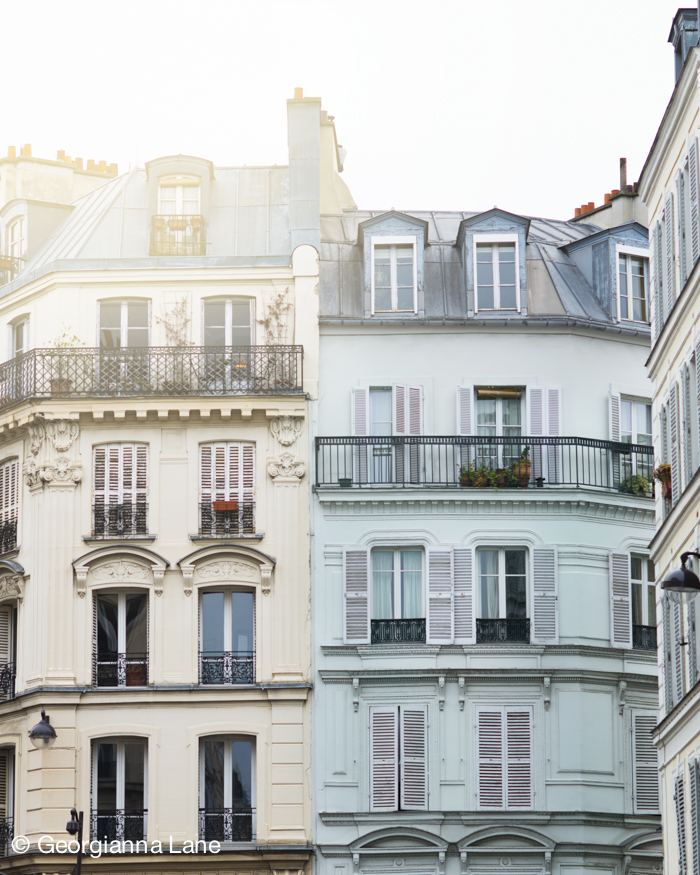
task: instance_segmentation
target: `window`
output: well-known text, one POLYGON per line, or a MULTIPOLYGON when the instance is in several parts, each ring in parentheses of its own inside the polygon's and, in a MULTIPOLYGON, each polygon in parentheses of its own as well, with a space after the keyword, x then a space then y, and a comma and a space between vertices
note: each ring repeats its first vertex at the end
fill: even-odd
POLYGON ((17 531, 19 511, 19 464, 17 460, 13 459, 0 464, 0 555, 17 549, 17 531))
POLYGON ((629 253, 619 252, 619 291, 620 319, 649 323, 648 308, 648 258, 644 256, 637 256, 629 253))
POLYGON ((10 844, 14 835, 14 766, 15 762, 14 749, 4 747, 0 752, 0 855, 4 857, 10 853, 10 844))
POLYGON ((477 554, 478 596, 477 642, 502 641, 530 643, 530 632, 527 605, 526 551, 522 549, 478 549, 477 554))
POLYGON ((10 357, 16 357, 22 355, 30 349, 30 320, 28 316, 23 316, 9 324, 9 345, 10 357))
POLYGON ((203 592, 201 596, 200 665, 200 684, 255 683, 254 596, 252 592, 224 590, 203 592))
POLYGON ((10 699, 14 697, 16 669, 16 641, 17 619, 16 608, 8 604, 0 606, 0 700, 10 699))
POLYGON ((427 726, 427 707, 423 705, 370 706, 370 807, 372 811, 428 810, 427 726))
MULTIPOLYGON (((640 444, 646 446, 652 446, 652 430, 651 426, 652 416, 651 404, 643 401, 637 401, 621 398, 620 403, 620 442, 630 444, 640 444)), ((650 478, 653 463, 653 456, 641 457, 636 454, 620 455, 620 475, 623 481, 634 474, 650 478)))
POLYGON ((146 743, 139 739, 106 739, 93 743, 92 784, 92 804, 90 838, 102 842, 123 841, 140 841, 145 839, 147 826, 146 765, 146 743))
POLYGON ((532 767, 532 728, 533 716, 532 707, 489 707, 477 708, 478 792, 478 808, 483 809, 496 809, 507 810, 531 808, 533 804, 532 767))
POLYGON ((403 436, 418 436, 422 434, 423 416, 423 391, 421 386, 396 385, 354 389, 352 393, 352 420, 354 435, 388 439, 370 441, 358 444, 354 449, 353 460, 353 477, 357 482, 388 483, 419 482, 422 474, 423 447, 419 444, 405 444, 392 438, 403 436))
POLYGON ((645 556, 632 553, 630 558, 633 637, 633 647, 641 647, 643 637, 653 639, 645 649, 656 649, 656 596, 654 563, 645 556))
POLYGON ((255 800, 254 796, 255 752, 252 740, 238 737, 204 738, 200 744, 200 838, 206 841, 233 842, 251 842, 255 836, 255 800))
POLYGON ((255 533, 255 445, 250 443, 226 442, 200 445, 200 536, 214 538, 255 533))
POLYGON ((178 176, 159 180, 159 214, 164 215, 171 215, 188 216, 200 214, 200 181, 198 177, 178 176))
POLYGON ((376 238, 382 242, 372 242, 372 313, 417 313, 417 288, 415 262, 416 240, 411 237, 403 237, 391 238, 376 238))
POLYGON ((479 242, 475 236, 475 283, 476 299, 475 310, 519 310, 519 289, 517 263, 517 244, 515 240, 509 241, 504 240, 499 242, 489 241, 479 242))
POLYGON ((211 301, 204 301, 204 346, 211 347, 249 346, 253 343, 252 332, 252 326, 254 322, 253 299, 242 298, 211 301))
POLYGON ((101 349, 120 349, 126 347, 149 347, 149 301, 102 301, 99 306, 100 330, 99 344, 101 349))
POLYGON ((22 258, 25 251, 25 221, 24 217, 19 217, 8 226, 6 234, 6 252, 12 258, 22 258))
POLYGON ((94 447, 93 508, 93 538, 116 538, 145 537, 148 532, 147 518, 148 476, 148 447, 144 444, 118 443, 94 447))
POLYGON ((121 592, 96 594, 94 599, 93 660, 93 684, 100 687, 146 686, 148 682, 148 596, 147 592, 121 592))
POLYGON ((372 553, 372 612, 371 637, 372 643, 424 642, 426 633, 422 578, 423 553, 419 549, 374 549, 372 553))
POLYGON ((490 468, 507 467, 520 459, 521 445, 519 440, 522 433, 523 405, 523 389, 515 387, 499 387, 495 388, 476 388, 476 410, 477 436, 496 436, 513 439, 513 443, 507 443, 500 445, 484 445, 477 447, 477 467, 486 466, 490 468))

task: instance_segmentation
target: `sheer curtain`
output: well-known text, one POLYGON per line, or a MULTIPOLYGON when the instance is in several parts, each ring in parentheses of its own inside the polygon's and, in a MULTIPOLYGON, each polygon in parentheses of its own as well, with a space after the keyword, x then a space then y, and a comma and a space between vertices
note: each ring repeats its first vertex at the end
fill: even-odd
POLYGON ((421 567, 421 553, 417 551, 401 551, 402 618, 423 618, 421 584, 422 580, 421 567))
POLYGON ((373 550, 372 555, 373 579, 373 619, 393 619, 394 615, 393 606, 393 562, 394 556, 393 551, 385 551, 373 550))
POLYGON ((487 619, 498 618, 498 552, 490 550, 479 551, 479 575, 480 579, 481 619, 487 619))

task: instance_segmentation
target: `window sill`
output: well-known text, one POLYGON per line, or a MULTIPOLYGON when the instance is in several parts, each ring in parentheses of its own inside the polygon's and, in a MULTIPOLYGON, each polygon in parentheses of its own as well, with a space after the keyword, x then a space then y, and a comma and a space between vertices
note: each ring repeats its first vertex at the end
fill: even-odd
POLYGON ((83 536, 82 542, 92 544, 90 543, 118 542, 126 541, 131 542, 152 542, 157 540, 157 535, 150 535, 118 536, 105 536, 101 537, 89 536, 83 536))
POLYGON ((195 535, 190 535, 189 539, 194 542, 212 542, 216 544, 229 541, 250 540, 261 540, 265 537, 265 533, 256 533, 254 534, 231 534, 218 537, 210 535, 203 535, 199 534, 195 535))
POLYGON ((0 558, 4 560, 8 560, 13 559, 19 556, 20 550, 19 546, 5 552, 0 552, 0 558))

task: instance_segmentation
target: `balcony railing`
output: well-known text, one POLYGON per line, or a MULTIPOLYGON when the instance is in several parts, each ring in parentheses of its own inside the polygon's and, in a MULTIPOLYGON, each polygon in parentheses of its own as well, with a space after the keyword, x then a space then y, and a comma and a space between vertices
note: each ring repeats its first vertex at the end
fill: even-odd
POLYGON ((0 521, 0 555, 17 549, 17 518, 0 521))
POLYGON ((100 687, 115 687, 148 686, 148 654, 129 654, 113 652, 113 653, 98 653, 93 658, 93 685, 100 687))
POLYGON ((437 437, 418 436, 410 437, 316 437, 316 487, 389 488, 563 488, 580 487, 652 496, 653 447, 649 446, 575 437, 508 437, 456 436, 437 437))
POLYGON ((199 808, 199 840, 225 842, 248 842, 253 840, 255 833, 254 826, 255 808, 233 808, 211 809, 199 808))
POLYGON ((500 618, 498 619, 476 619, 476 643, 530 643, 530 619, 506 619, 500 618))
POLYGON ((200 652, 199 656, 200 662, 200 670, 199 674, 200 684, 215 685, 251 684, 255 682, 255 652, 247 651, 217 652, 200 652))
POLYGON ((23 264, 23 259, 21 258, 8 255, 0 255, 0 286, 12 281, 21 271, 23 264))
POLYGON ((633 649, 657 651, 657 631, 656 626, 652 626, 632 625, 632 643, 633 649))
POLYGON ((90 840, 102 842, 123 841, 141 841, 146 839, 146 831, 147 809, 132 809, 128 810, 122 809, 99 809, 91 811, 90 840))
POLYGON ((135 538, 144 537, 148 535, 147 516, 148 507, 146 503, 130 503, 107 505, 101 503, 93 505, 93 522, 92 537, 98 539, 123 538, 135 538))
POLYGON ((388 619, 376 620, 372 619, 371 624, 371 644, 388 643, 424 643, 426 639, 426 624, 425 619, 388 619))
POLYGON ((206 538, 227 538, 247 534, 255 534, 255 503, 251 501, 243 501, 221 502, 213 501, 200 503, 199 508, 199 536, 206 538), (235 505, 235 507, 223 508, 222 505, 235 505))
POLYGON ((14 817, 5 817, 0 819, 0 856, 8 856, 10 852, 12 841, 14 837, 14 817))
POLYGON ((26 400, 73 398, 180 396, 286 395, 302 393, 303 346, 268 345, 263 346, 209 347, 162 347, 107 349, 33 349, 0 365, 0 411, 26 400))
POLYGON ((0 700, 5 700, 14 698, 15 690, 16 666, 14 662, 8 662, 0 667, 0 700))
POLYGON ((206 226, 202 215, 156 215, 152 217, 151 228, 150 255, 155 256, 173 255, 178 256, 191 256, 206 255, 206 226))

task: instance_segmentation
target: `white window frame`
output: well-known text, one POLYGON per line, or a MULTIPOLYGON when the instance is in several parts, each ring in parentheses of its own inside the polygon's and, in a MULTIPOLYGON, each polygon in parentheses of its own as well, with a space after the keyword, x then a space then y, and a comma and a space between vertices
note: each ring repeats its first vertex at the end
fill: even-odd
POLYGON ((199 625, 200 641, 200 649, 203 653, 202 646, 204 634, 204 615, 201 609, 203 596, 209 593, 223 593, 224 597, 223 624, 223 636, 224 652, 255 652, 256 638, 256 594, 254 589, 242 587, 237 588, 227 587, 217 587, 213 589, 205 589, 200 592, 200 621, 199 625), (232 646, 232 596, 233 592, 242 592, 252 594, 253 598, 253 609, 252 646, 249 651, 237 651, 232 646))
MULTIPOLYGON (((232 809, 232 753, 231 746, 233 742, 240 741, 250 742, 251 748, 251 788, 252 830, 252 841, 255 842, 257 833, 256 826, 257 811, 256 798, 257 794, 256 737, 239 733, 223 734, 219 733, 215 735, 204 735, 199 737, 199 809, 205 809, 205 761, 204 746, 207 741, 224 741, 224 808, 232 809)), ((248 842, 225 842, 222 844, 248 844, 248 842)))
MULTIPOLYGON (((140 736, 126 737, 121 736, 117 737, 100 737, 92 739, 92 767, 91 808, 96 809, 98 786, 98 745, 103 744, 117 744, 116 806, 116 810, 124 810, 125 780, 125 745, 140 743, 144 746, 144 773, 143 777, 144 787, 143 808, 144 812, 148 810, 148 738, 140 736)), ((144 837, 147 834, 147 822, 148 814, 144 813, 144 837)))
POLYGON ((498 562, 498 588, 499 598, 498 609, 499 615, 497 619, 506 619, 504 615, 506 591, 505 556, 505 551, 521 551, 525 553, 525 567, 526 619, 533 620, 531 607, 532 599, 530 591, 533 577, 531 566, 532 559, 531 552, 526 546, 516 545, 501 546, 485 544, 479 544, 475 550, 475 578, 477 619, 484 619, 481 602, 481 575, 479 561, 479 553, 486 551, 496 551, 499 557, 498 562))
POLYGON ((649 626, 648 607, 648 592, 649 588, 656 594, 656 585, 654 580, 648 581, 648 562, 651 561, 649 555, 632 550, 630 552, 630 608, 633 609, 634 598, 632 594, 634 585, 641 585, 642 589, 642 617, 643 621, 641 625, 649 626), (637 579, 632 576, 632 558, 637 558, 642 560, 642 576, 641 580, 637 579))
MULTIPOLYGON (((148 590, 144 589, 121 589, 115 592, 110 590, 102 591, 96 591, 95 596, 96 604, 102 596, 109 595, 117 595, 117 652, 120 654, 126 654, 126 602, 127 596, 142 595, 146 595, 146 604, 147 610, 146 617, 147 639, 147 646, 150 645, 148 630, 150 613, 149 594, 148 590)), ((147 659, 151 656, 146 653, 147 659)))
POLYGON ((224 326, 225 338, 225 346, 228 347, 232 346, 232 331, 233 327, 232 322, 232 305, 234 298, 241 301, 248 300, 250 309, 250 346, 255 345, 255 297, 238 296, 232 296, 228 297, 222 296, 215 296, 202 299, 201 310, 201 345, 204 347, 206 324, 205 322, 206 304, 215 303, 225 303, 225 322, 224 326))
MULTIPOLYGON (((147 322, 148 320, 148 347, 136 347, 135 349, 150 349, 152 342, 151 330, 152 320, 152 299, 135 297, 133 298, 107 298, 98 300, 97 315, 97 347, 101 349, 101 309, 103 304, 120 304, 121 308, 120 313, 120 335, 121 339, 128 339, 129 328, 128 323, 128 310, 129 304, 136 303, 147 303, 148 309, 147 322)), ((128 343, 120 345, 119 349, 124 350, 129 348, 128 343)))
MULTIPOLYGON (((651 315, 650 306, 650 252, 649 248, 634 247, 620 244, 615 244, 615 280, 617 307, 617 321, 639 322, 638 324, 650 325, 650 319, 651 315), (620 264, 620 255, 624 254, 644 258, 645 285, 647 320, 643 322, 625 317, 624 321, 621 314, 620 264)), ((628 266, 628 292, 631 292, 631 281, 628 266)), ((627 296, 629 301, 630 295, 627 296)))
MULTIPOLYGON (((519 250, 519 244, 520 234, 472 234, 472 250, 474 301, 474 314, 481 309, 485 312, 521 312, 520 277, 519 250), (515 243, 515 285, 516 305, 515 309, 496 307, 492 308, 479 308, 478 300, 477 249, 478 243, 515 243)), ((497 260, 494 264, 494 306, 497 301, 500 305, 500 289, 498 281, 497 260)))
POLYGON ((182 216, 189 215, 201 215, 201 178, 191 175, 181 174, 176 176, 160 177, 158 184, 158 215, 165 215, 182 216), (169 201, 175 200, 176 205, 175 209, 175 213, 163 213, 162 206, 162 193, 164 189, 170 189, 175 191, 175 198, 168 198, 169 201), (197 213, 184 213, 184 200, 195 200, 191 197, 185 198, 184 193, 185 189, 197 189, 197 213))
POLYGON ((10 257, 17 258, 23 258, 26 246, 25 223, 25 216, 19 216, 8 223, 6 230, 6 252, 10 257), (16 228, 20 233, 15 236, 16 228))
POLYGON ((31 347, 30 329, 31 327, 31 318, 29 314, 24 314, 8 322, 8 360, 28 351, 31 347), (22 349, 18 351, 16 345, 16 330, 20 325, 24 326, 25 333, 24 340, 24 345, 22 349))
MULTIPOLYGON (((371 294, 371 315, 375 315, 375 312, 385 315, 398 315, 417 314, 417 238, 414 234, 409 236, 379 236, 371 238, 371 255, 370 272, 371 294), (387 245, 411 245, 413 249, 413 310, 400 310, 394 309, 386 311, 375 311, 375 247, 387 245)), ((397 293, 396 275, 392 268, 392 283, 391 287, 392 305, 396 305, 397 293)))
POLYGON ((370 618, 373 619, 374 601, 374 577, 373 556, 374 552, 394 552, 394 562, 392 571, 393 579, 393 598, 394 616, 390 619, 403 619, 396 615, 397 608, 401 603, 401 577, 400 556, 401 552, 415 552, 421 554, 421 604, 422 616, 414 619, 427 619, 426 600, 426 552, 423 547, 406 545, 398 547, 391 545, 375 545, 370 551, 370 562, 369 569, 371 581, 370 608, 370 618))

